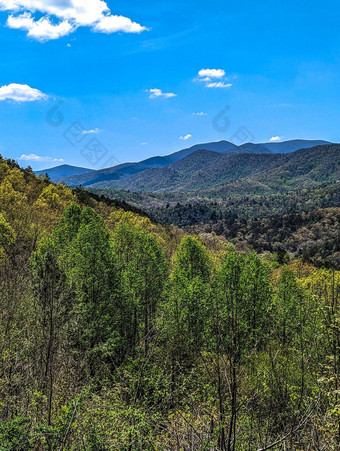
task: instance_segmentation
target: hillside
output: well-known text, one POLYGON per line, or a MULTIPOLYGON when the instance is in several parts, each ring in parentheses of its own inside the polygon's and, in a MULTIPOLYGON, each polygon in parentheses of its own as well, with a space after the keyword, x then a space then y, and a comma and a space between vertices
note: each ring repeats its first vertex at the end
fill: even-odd
POLYGON ((335 208, 294 215, 275 216, 261 220, 215 219, 211 224, 190 226, 190 234, 173 226, 163 226, 122 202, 107 199, 78 188, 74 190, 22 169, 14 161, 0 159, 0 449, 6 451, 126 450, 221 449, 220 441, 229 435, 239 451, 262 449, 288 436, 291 449, 307 449, 317 433, 317 442, 330 444, 329 449, 338 449, 338 391, 333 388, 339 369, 332 364, 338 359, 340 273, 335 269, 339 264, 340 245, 339 232, 340 208, 335 208))
POLYGON ((250 246, 258 252, 270 251, 275 253, 279 249, 307 259, 315 264, 329 264, 332 257, 337 256, 332 264, 340 268, 340 231, 339 222, 340 200, 340 182, 307 189, 284 192, 279 194, 234 196, 214 200, 197 196, 193 193, 187 195, 183 193, 135 193, 122 191, 96 190, 94 191, 126 200, 144 210, 153 218, 162 223, 174 224, 185 229, 190 233, 214 233, 232 241, 243 249, 250 246))
MULTIPOLYGON (((0 218, 4 215, 12 228, 14 233, 16 250, 24 260, 26 265, 30 253, 34 251, 39 240, 52 231, 68 206, 75 202, 84 207, 91 207, 99 213, 106 219, 114 212, 123 212, 141 221, 151 222, 146 213, 122 200, 110 199, 79 188, 71 189, 61 184, 55 184, 42 175, 36 176, 31 169, 22 169, 14 160, 5 160, 0 156, 0 218)), ((0 220, 0 233, 2 232, 0 220)))
POLYGON ((66 177, 61 181, 70 186, 76 186, 80 185, 87 186, 107 181, 124 179, 140 172, 154 168, 161 168, 176 162, 201 149, 209 150, 220 153, 231 152, 238 148, 237 146, 227 141, 221 141, 219 142, 205 143, 193 146, 179 151, 167 156, 158 156, 152 157, 137 163, 125 163, 109 168, 103 169, 96 171, 92 174, 88 174, 81 177, 76 176, 66 177))
POLYGON ((219 154, 215 152, 203 150, 199 150, 179 161, 164 168, 150 170, 140 173, 121 181, 117 182, 112 181, 93 185, 93 187, 116 188, 127 189, 133 191, 151 191, 155 192, 160 191, 192 191, 198 189, 207 188, 241 178, 248 177, 272 167, 278 164, 281 160, 281 155, 255 154, 219 154))
POLYGON ((212 221, 208 224, 188 227, 187 231, 192 233, 203 232, 209 233, 213 232, 230 240, 240 249, 244 249, 249 246, 257 252, 279 252, 288 253, 320 266, 326 265, 340 269, 340 208, 329 208, 287 215, 276 215, 265 218, 258 218, 249 220, 230 218, 212 221))
POLYGON ((150 216, 163 223, 168 223, 183 227, 196 224, 211 224, 218 220, 231 218, 236 219, 249 219, 269 217, 275 215, 291 214, 333 207, 340 207, 340 182, 309 189, 290 191, 283 193, 267 195, 250 195, 211 199, 197 196, 194 192, 187 195, 180 193, 166 193, 162 194, 150 193, 136 193, 118 190, 95 190, 93 191, 117 199, 124 200, 147 212, 150 216))
POLYGON ((158 156, 152 157, 137 163, 124 163, 113 167, 95 171, 91 174, 86 174, 81 176, 75 175, 63 178, 63 183, 72 186, 80 186, 78 185, 89 186, 93 185, 108 186, 105 182, 121 180, 150 169, 157 168, 161 168, 175 163, 199 150, 205 150, 220 153, 254 153, 258 154, 267 153, 281 153, 291 152, 303 148, 312 147, 318 145, 325 144, 327 141, 297 140, 278 143, 254 144, 250 143, 239 146, 227 141, 214 142, 198 144, 186 149, 181 150, 166 156, 158 156))
POLYGON ((304 149, 288 154, 255 154, 249 153, 233 154, 220 154, 203 150, 197 151, 181 160, 163 168, 145 171, 120 181, 94 184, 94 188, 102 188, 123 189, 132 191, 159 192, 188 192, 200 190, 200 194, 209 197, 223 197, 227 195, 238 195, 270 193, 313 187, 325 183, 329 183, 340 179, 340 146, 335 144, 304 149))
POLYGON ((301 189, 313 188, 325 183, 331 183, 340 180, 340 145, 336 144, 320 146, 310 149, 303 149, 290 154, 281 155, 280 165, 251 177, 233 181, 232 182, 213 187, 200 194, 210 198, 223 198, 233 195, 242 195, 269 194, 294 190, 301 189))

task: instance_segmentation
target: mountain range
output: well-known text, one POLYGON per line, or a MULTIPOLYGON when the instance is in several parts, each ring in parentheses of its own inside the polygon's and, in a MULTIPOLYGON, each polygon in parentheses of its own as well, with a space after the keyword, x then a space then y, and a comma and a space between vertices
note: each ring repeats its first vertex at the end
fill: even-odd
MULTIPOLYGON (((77 186, 81 185, 87 187, 91 186, 116 188, 121 186, 116 182, 131 178, 131 186, 135 186, 135 179, 133 178, 136 174, 143 173, 151 169, 159 169, 171 166, 193 154, 201 155, 196 151, 211 151, 210 157, 217 162, 216 158, 214 159, 213 153, 227 155, 234 154, 284 154, 294 152, 299 149, 328 144, 328 141, 316 140, 291 140, 291 141, 272 143, 259 143, 261 144, 247 143, 239 146, 227 141, 214 142, 198 144, 186 149, 181 150, 166 156, 158 156, 152 157, 137 163, 125 163, 109 168, 98 170, 93 170, 64 165, 54 168, 36 172, 38 174, 48 174, 53 182, 61 182, 71 186, 77 186)), ((203 158, 202 163, 205 164, 204 156, 199 158, 203 158)), ((147 178, 150 173, 146 173, 147 178)), ((124 182, 121 187, 125 187, 124 182)), ((205 169, 203 165, 202 170, 205 169)))
POLYGON ((240 153, 222 154, 210 151, 199 150, 177 162, 163 168, 148 170, 122 180, 107 183, 108 188, 87 188, 97 194, 127 202, 145 211, 153 218, 159 221, 185 227, 197 224, 199 230, 206 230, 202 225, 218 223, 221 233, 226 230, 226 225, 218 220, 237 220, 268 217, 275 215, 295 214, 306 211, 340 206, 340 144, 329 144, 300 150, 287 154, 256 154, 240 153))
POLYGON ((93 187, 128 190, 138 192, 190 192, 199 190, 200 196, 205 193, 209 197, 215 196, 218 191, 221 195, 240 194, 251 194, 287 191, 297 189, 314 187, 324 183, 330 183, 340 179, 340 145, 332 144, 303 149, 287 154, 222 153, 203 150, 198 150, 177 162, 162 168, 152 169, 138 173, 124 179, 97 183, 93 187))

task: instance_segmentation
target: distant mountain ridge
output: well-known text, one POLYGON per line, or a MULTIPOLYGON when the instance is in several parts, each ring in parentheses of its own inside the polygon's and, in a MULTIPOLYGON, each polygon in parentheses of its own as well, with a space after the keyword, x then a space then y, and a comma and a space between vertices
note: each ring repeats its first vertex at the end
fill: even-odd
POLYGON ((56 167, 44 170, 36 171, 35 172, 36 175, 43 175, 48 174, 52 182, 58 183, 59 182, 66 177, 71 176, 84 174, 94 172, 94 170, 86 168, 73 166, 65 164, 56 167))
POLYGON ((230 181, 251 176, 256 172, 270 168, 274 165, 279 164, 281 160, 281 155, 267 154, 241 153, 226 153, 220 154, 216 152, 204 150, 198 150, 177 162, 163 168, 151 169, 136 174, 123 180, 115 181, 102 182, 92 187, 117 188, 135 191, 151 191, 155 192, 184 191, 192 191, 198 189, 207 188, 230 181))
POLYGON ((99 188, 120 189, 138 192, 191 192, 197 190, 211 192, 225 190, 226 194, 232 189, 246 193, 280 191, 290 187, 291 189, 318 186, 318 184, 330 182, 340 179, 340 145, 324 145, 300 150, 288 154, 220 153, 203 150, 198 150, 179 161, 163 168, 151 169, 141 172, 122 180, 102 182, 92 187, 99 188))
POLYGON ((159 156, 151 157, 140 162, 132 163, 125 163, 109 168, 102 169, 90 174, 85 174, 81 176, 74 176, 66 177, 61 181, 70 186, 90 186, 101 182, 124 179, 140 172, 150 169, 157 168, 161 168, 181 160, 192 153, 202 148, 220 153, 228 152, 232 152, 238 149, 236 145, 227 141, 215 142, 195 145, 189 148, 181 150, 167 156, 159 156))
POLYGON ((178 162, 199 150, 211 151, 217 153, 223 154, 250 153, 259 154, 288 153, 304 148, 327 144, 327 141, 317 140, 297 140, 275 143, 259 143, 261 144, 248 143, 238 146, 228 141, 223 140, 221 141, 198 144, 166 156, 157 156, 149 158, 140 162, 132 163, 125 163, 109 168, 98 170, 93 170, 82 168, 68 167, 73 169, 68 172, 62 170, 68 165, 64 165, 54 168, 36 172, 37 174, 42 173, 48 173, 54 182, 61 182, 71 186, 77 186, 81 185, 86 187, 91 186, 103 186, 112 181, 116 181, 129 178, 150 169, 159 169, 178 162))
POLYGON ((301 149, 314 147, 323 145, 332 144, 328 141, 320 140, 308 140, 297 139, 293 140, 278 142, 273 142, 258 144, 260 146, 264 146, 273 153, 291 153, 301 149))
MULTIPOLYGON (((329 145, 317 146, 310 149, 302 149, 292 153, 286 154, 280 154, 280 163, 269 168, 260 168, 256 174, 243 178, 232 180, 220 185, 216 185, 201 191, 201 194, 210 198, 224 198, 235 195, 251 195, 258 194, 263 195, 293 191, 300 189, 306 189, 315 188, 324 184, 328 184, 340 181, 340 144, 331 144, 329 145)), ((272 157, 272 154, 266 157, 272 157)))

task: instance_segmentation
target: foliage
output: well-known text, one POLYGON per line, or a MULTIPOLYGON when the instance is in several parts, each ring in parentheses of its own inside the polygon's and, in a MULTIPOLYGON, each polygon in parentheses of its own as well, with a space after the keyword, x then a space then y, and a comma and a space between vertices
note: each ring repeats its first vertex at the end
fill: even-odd
MULTIPOLYGON (((260 249, 265 241, 272 253, 260 256, 245 246, 242 252, 215 234, 187 235, 174 227, 163 226, 138 213, 79 190, 72 191, 63 186, 50 184, 45 177, 36 178, 29 169, 21 170, 14 162, 0 159, 0 428, 0 450, 146 450, 188 449, 242 451, 253 449, 339 449, 340 331, 339 311, 340 273, 335 268, 336 247, 332 247, 328 267, 317 267, 303 259, 296 259, 280 251, 276 244, 286 239, 284 233, 277 237, 271 220, 250 224, 241 220, 232 232, 238 246, 243 236, 260 249)), ((330 209, 324 217, 321 213, 303 216, 304 226, 318 240, 315 224, 325 233, 337 228, 337 210, 330 209)), ((279 229, 294 227, 288 220, 279 229)))

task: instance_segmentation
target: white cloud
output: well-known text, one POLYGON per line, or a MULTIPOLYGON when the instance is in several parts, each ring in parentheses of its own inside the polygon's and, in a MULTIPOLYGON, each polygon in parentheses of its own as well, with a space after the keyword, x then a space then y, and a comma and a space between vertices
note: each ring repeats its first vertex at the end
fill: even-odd
POLYGON ((0 0, 0 10, 5 11, 9 11, 12 13, 8 18, 7 25, 12 28, 26 30, 28 36, 41 41, 45 41, 51 39, 55 39, 73 32, 80 26, 86 26, 90 27, 92 31, 106 33, 122 32, 131 33, 139 33, 148 29, 129 18, 112 14, 106 2, 101 0, 0 0), (44 16, 37 20, 31 15, 37 13, 44 16))
POLYGON ((198 74, 201 79, 202 77, 203 81, 206 81, 207 77, 210 81, 211 78, 223 78, 226 74, 224 70, 222 69, 201 69, 198 74))
POLYGON ((13 83, 11 84, 0 87, 0 101, 11 100, 15 102, 30 102, 42 100, 47 100, 48 96, 37 89, 32 88, 27 85, 13 83))
POLYGON ((145 146, 146 144, 147 146, 148 142, 142 142, 141 145, 145 146))
POLYGON ((34 13, 38 12, 64 20, 71 20, 80 26, 88 26, 100 20, 105 15, 111 13, 105 1, 99 0, 0 0, 0 9, 15 12, 28 11, 34 13))
POLYGON ((180 140, 184 140, 184 141, 189 139, 193 136, 190 134, 186 134, 188 135, 180 136, 179 138, 180 140))
POLYGON ((147 28, 137 23, 126 17, 120 16, 111 15, 109 16, 104 16, 93 28, 95 31, 105 33, 123 32, 126 33, 140 33, 148 29, 147 28))
POLYGON ((161 97, 164 98, 169 98, 176 97, 177 95, 173 93, 162 93, 164 92, 160 89, 153 88, 153 89, 146 90, 146 92, 150 93, 149 99, 150 98, 152 99, 161 97))
POLYGON ((282 137, 278 136, 275 136, 270 138, 270 142, 276 142, 281 141, 282 137))
POLYGON ((205 82, 207 83, 212 81, 211 77, 206 77, 202 78, 200 78, 197 80, 201 82, 205 82))
POLYGON ((205 87, 210 88, 229 88, 233 85, 230 83, 225 83, 228 78, 227 79, 225 70, 221 69, 201 69, 198 73, 198 78, 194 81, 197 81, 205 83, 205 87))
POLYGON ((80 133, 83 135, 96 134, 102 133, 100 132, 103 131, 97 128, 89 130, 84 130, 80 133))
POLYGON ((74 27, 67 21, 63 21, 56 25, 52 23, 48 17, 43 17, 36 22, 30 13, 23 13, 23 14, 16 16, 11 15, 8 17, 7 24, 10 28, 23 30, 27 31, 27 36, 42 42, 50 40, 54 40, 67 35, 74 31, 74 27))
POLYGON ((64 160, 62 159, 54 158, 46 156, 39 156, 35 154, 31 154, 27 155, 23 154, 19 159, 19 161, 23 161, 40 162, 63 162, 64 160))
POLYGON ((232 85, 231 83, 217 82, 212 82, 205 85, 207 86, 205 87, 210 88, 228 88, 232 87, 232 85))
POLYGON ((206 116, 207 114, 208 113, 201 112, 197 112, 195 113, 191 113, 195 116, 206 116))

